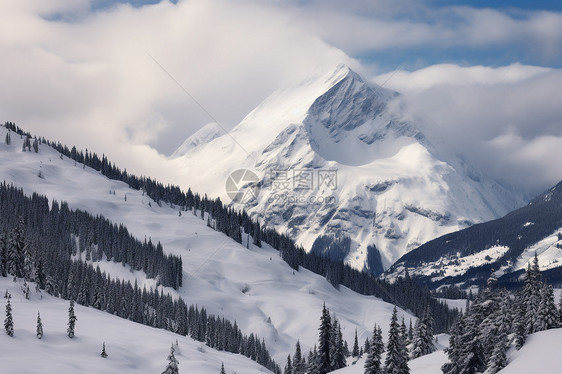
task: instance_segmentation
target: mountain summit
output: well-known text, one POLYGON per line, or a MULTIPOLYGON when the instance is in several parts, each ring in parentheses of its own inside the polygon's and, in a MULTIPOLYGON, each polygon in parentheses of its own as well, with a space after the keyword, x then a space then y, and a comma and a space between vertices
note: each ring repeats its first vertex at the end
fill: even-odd
POLYGON ((419 125, 408 120, 411 116, 401 101, 401 94, 367 82, 345 65, 339 65, 336 69, 322 76, 311 78, 296 86, 275 92, 241 121, 229 134, 209 137, 209 141, 190 148, 188 153, 178 152, 174 162, 196 178, 191 180, 192 188, 222 197, 227 201, 224 184, 229 174, 238 169, 251 169, 261 178, 260 191, 256 199, 245 202, 245 209, 260 218, 264 225, 273 226, 290 234, 307 249, 344 260, 358 268, 366 268, 378 273, 381 266, 387 267, 405 253, 438 236, 498 217, 523 204, 522 199, 441 146, 438 139, 429 140, 421 131, 419 125))

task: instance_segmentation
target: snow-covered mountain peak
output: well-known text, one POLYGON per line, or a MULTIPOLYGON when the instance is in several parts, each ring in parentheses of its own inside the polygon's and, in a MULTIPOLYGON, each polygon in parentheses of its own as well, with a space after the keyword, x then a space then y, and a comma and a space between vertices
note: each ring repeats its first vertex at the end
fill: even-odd
POLYGON ((399 93, 368 83, 343 63, 326 74, 312 77, 298 85, 275 92, 251 112, 227 135, 221 136, 205 146, 199 146, 174 161, 189 175, 198 175, 199 179, 190 181, 194 190, 220 196, 229 202, 224 190, 224 182, 232 171, 243 168, 252 170, 263 179, 262 188, 257 198, 243 208, 262 218, 262 223, 287 232, 308 250, 319 235, 350 236, 351 248, 342 258, 360 268, 376 259, 387 267, 406 252, 436 237, 474 223, 499 217, 523 203, 522 199, 485 176, 479 171, 439 145, 439 141, 426 138, 399 99, 399 93), (328 189, 323 185, 320 173, 327 170, 337 175, 328 189), (305 189, 299 179, 305 173, 307 177, 305 189), (284 178, 281 184, 276 183, 277 175, 284 178), (368 252, 378 252, 369 261, 368 252), (284 191, 276 189, 280 184, 286 187, 284 191))

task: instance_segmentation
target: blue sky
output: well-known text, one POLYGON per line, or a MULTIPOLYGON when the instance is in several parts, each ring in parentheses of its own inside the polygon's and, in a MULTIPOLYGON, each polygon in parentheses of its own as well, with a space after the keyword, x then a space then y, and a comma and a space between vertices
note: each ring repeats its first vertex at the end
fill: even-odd
MULTIPOLYGON (((351 56, 366 64, 375 65, 382 72, 391 71, 399 67, 409 70, 413 70, 440 63, 452 63, 464 66, 478 65, 493 66, 502 66, 517 63, 558 68, 562 67, 562 49, 554 50, 561 45, 559 40, 549 54, 537 47, 537 37, 540 45, 540 36, 526 38, 488 42, 484 39, 474 43, 455 43, 454 39, 444 43, 431 43, 427 41, 411 45, 390 45, 383 48, 366 48, 359 50, 350 50, 327 37, 327 41, 342 49, 351 56)), ((405 1, 403 6, 397 5, 388 6, 389 1, 372 1, 381 4, 380 8, 360 4, 368 2, 358 1, 355 15, 362 16, 367 22, 392 21, 415 22, 419 24, 432 25, 441 24, 451 30, 466 21, 461 15, 463 11, 456 12, 451 10, 458 7, 477 10, 493 10, 509 19, 522 21, 527 20, 540 12, 558 13, 562 12, 562 1, 533 1, 517 0, 473 1, 428 0, 424 2, 419 1, 414 5, 409 1, 405 1), (383 8, 382 16, 377 14, 383 8)), ((308 11, 322 8, 325 12, 346 13, 341 8, 341 3, 328 1, 329 6, 313 0, 286 2, 294 5, 297 12, 301 10, 308 11), (325 8, 331 8, 328 12, 325 8)), ((156 4, 159 0, 101 0, 92 2, 92 7, 97 10, 102 10, 120 3, 126 3, 138 7, 148 4, 156 4)))

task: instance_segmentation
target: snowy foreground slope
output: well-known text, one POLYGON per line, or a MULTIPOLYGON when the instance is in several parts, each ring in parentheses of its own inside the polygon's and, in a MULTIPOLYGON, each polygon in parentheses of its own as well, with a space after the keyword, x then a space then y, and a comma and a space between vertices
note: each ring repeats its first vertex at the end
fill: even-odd
MULTIPOLYGON (((242 355, 220 352, 205 346, 200 342, 162 330, 148 327, 90 308, 74 305, 77 318, 75 337, 71 340, 66 334, 69 302, 52 297, 45 293, 39 294, 32 291, 30 300, 25 299, 21 291, 22 281, 15 283, 9 278, 0 277, 0 289, 3 295, 7 289, 12 295, 11 302, 14 320, 14 337, 9 337, 4 331, 0 332, 0 372, 4 374, 51 373, 64 374, 77 373, 160 373, 165 369, 171 343, 179 342, 174 355, 179 362, 180 373, 218 374, 223 361, 227 373, 270 373, 266 369, 242 355), (44 334, 40 341, 36 336, 37 311, 41 312, 44 334), (100 356, 103 341, 106 345, 106 351, 109 356, 105 359, 100 356)), ((1 299, 2 312, 7 299, 1 299)))
POLYGON ((498 217, 523 204, 523 200, 514 192, 506 189, 450 151, 436 139, 428 139, 421 126, 401 104, 399 94, 384 88, 367 84, 361 77, 344 65, 340 65, 333 71, 323 76, 312 78, 297 86, 275 92, 242 120, 229 134, 225 134, 215 125, 208 125, 192 136, 174 153, 172 162, 187 175, 204 176, 192 184, 196 191, 204 191, 230 202, 225 192, 225 182, 230 173, 241 168, 252 169, 263 182, 256 200, 245 201, 245 209, 261 218, 266 224, 287 232, 309 251, 319 234, 348 235, 352 240, 350 251, 338 255, 355 268, 362 269, 365 264, 374 271, 376 254, 370 260, 366 253, 379 250, 385 269, 408 251, 436 237, 471 225, 498 217))
MULTIPOLYGON (((511 348, 507 355, 509 364, 502 370, 497 373, 501 374, 527 374, 531 373, 554 374, 560 372, 560 365, 558 353, 561 346, 562 336, 562 328, 539 332, 529 335, 525 344, 519 351, 511 348)), ((409 366, 411 374, 437 374, 441 373, 441 366, 448 361, 447 355, 443 350, 443 346, 440 346, 438 351, 428 355, 409 361, 409 366)), ((364 359, 359 359, 357 364, 332 372, 338 374, 364 374, 364 359)), ((439 335, 439 342, 446 344, 445 336, 439 335)))
MULTIPOLYGON (((386 335, 393 306, 373 297, 362 296, 343 287, 339 290, 334 289, 324 278, 303 269, 295 272, 281 260, 277 252, 267 245, 260 249, 252 245, 247 249, 224 235, 206 227, 206 221, 188 212, 179 215, 177 210, 164 205, 160 207, 141 192, 133 190, 123 183, 108 179, 97 172, 65 158, 61 160, 57 152, 45 146, 40 146, 39 153, 21 152, 21 139, 12 133, 12 143, 9 147, 0 141, 0 179, 23 188, 26 194, 37 192, 53 199, 67 201, 71 208, 86 210, 93 214, 101 214, 115 223, 124 223, 131 234, 142 240, 150 237, 154 243, 161 241, 165 251, 182 256, 184 286, 177 292, 171 289, 164 291, 182 296, 187 303, 206 307, 208 312, 235 321, 245 334, 254 333, 265 339, 268 348, 277 362, 283 365, 287 355, 294 353, 295 343, 299 338, 305 353, 317 342, 319 320, 323 302, 340 321, 345 339, 351 342, 356 327, 361 342, 370 336, 374 323, 381 325, 386 335)), ((142 272, 131 272, 127 267, 106 261, 95 264, 113 276, 133 282, 137 280, 140 286, 155 287, 155 280, 147 280, 142 272)), ((4 139, 6 129, 0 126, 0 139, 4 139)), ((408 324, 411 315, 402 311, 408 324)))

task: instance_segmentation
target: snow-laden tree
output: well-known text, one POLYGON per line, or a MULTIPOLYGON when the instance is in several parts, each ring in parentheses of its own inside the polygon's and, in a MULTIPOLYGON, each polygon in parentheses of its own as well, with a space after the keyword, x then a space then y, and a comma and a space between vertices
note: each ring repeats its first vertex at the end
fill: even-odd
POLYGON ((10 303, 10 299, 8 298, 5 309, 6 317, 4 323, 4 327, 6 332, 8 336, 13 337, 14 333, 14 326, 12 312, 12 308, 10 303))
POLYGON ((39 311, 37 315, 37 316, 36 335, 38 339, 41 339, 43 336, 43 326, 42 322, 39 311))
POLYGON ((105 342, 103 342, 102 346, 102 350, 100 354, 101 357, 106 358, 108 357, 108 355, 106 351, 105 342))
POLYGON ((224 363, 221 363, 221 369, 220 374, 226 374, 224 367, 224 363))
POLYGON ((433 343, 433 320, 429 310, 426 310, 422 318, 418 319, 415 324, 413 333, 412 342, 412 348, 411 357, 412 359, 417 358, 430 353, 434 352, 436 349, 433 343))
POLYGON ((293 373, 291 374, 304 374, 306 369, 306 363, 304 358, 302 354, 301 348, 299 340, 297 340, 296 346, 295 353, 293 357, 293 373))
POLYGON ((325 374, 331 371, 330 344, 330 337, 332 329, 332 324, 330 314, 324 303, 321 317, 321 321, 319 329, 319 341, 317 357, 317 374, 325 374))
POLYGON ((554 295, 553 289, 551 285, 543 284, 540 291, 540 303, 538 313, 539 317, 538 326, 539 331, 551 329, 559 327, 560 316, 555 304, 554 295))
POLYGON ((383 374, 384 372, 382 365, 382 354, 384 351, 384 344, 382 338, 382 332, 381 328, 375 325, 373 331, 372 340, 370 350, 367 357, 364 368, 365 369, 364 374, 383 374))
POLYGON ((67 334, 69 338, 73 338, 75 335, 75 326, 77 318, 76 317, 74 309, 74 301, 72 300, 71 299, 68 311, 69 319, 68 317, 68 322, 67 326, 68 326, 67 330, 67 334))
POLYGON ((389 337, 387 342, 385 364, 385 374, 409 374, 409 368, 407 362, 408 360, 407 351, 405 347, 397 317, 397 309, 395 305, 391 319, 389 333, 389 337))
MULTIPOLYGON (((173 343, 171 347, 170 353, 167 358, 168 362, 166 369, 161 373, 164 374, 178 374, 179 372, 179 366, 178 368, 179 363, 175 357, 174 353, 175 351, 173 343)), ((224 370, 224 366, 223 369, 221 370, 224 370)))
POLYGON ((7 246, 7 272, 15 277, 22 278, 24 275, 24 258, 26 249, 28 245, 28 242, 25 237, 25 226, 23 218, 20 217, 18 223, 10 233, 9 236, 7 246))
POLYGON ((357 329, 355 329, 354 339, 354 343, 352 353, 352 357, 358 357, 359 355, 359 347, 357 333, 357 329))
POLYGON ((292 362, 291 357, 292 356, 288 355, 287 360, 287 362, 284 369, 284 374, 292 374, 293 372, 292 362))
POLYGON ((344 342, 342 334, 341 328, 338 321, 335 316, 332 319, 332 330, 330 334, 330 360, 331 371, 337 370, 346 366, 344 342))

